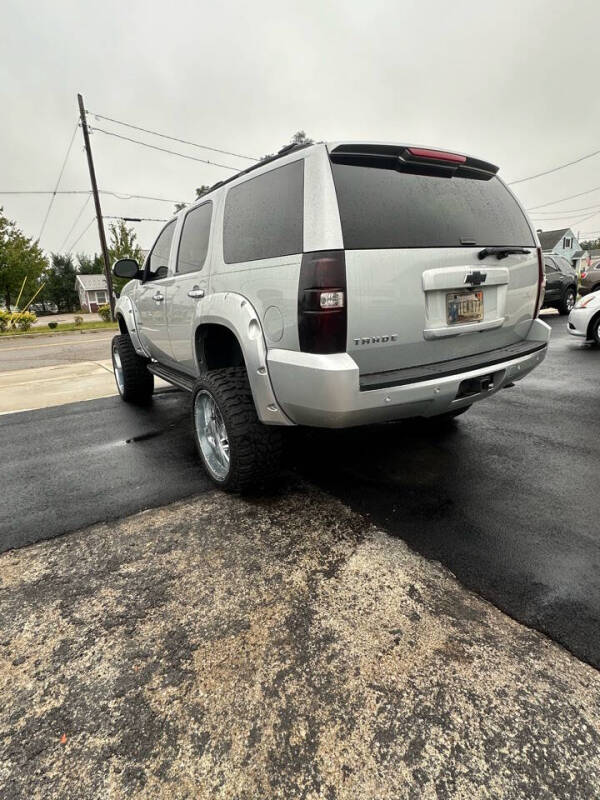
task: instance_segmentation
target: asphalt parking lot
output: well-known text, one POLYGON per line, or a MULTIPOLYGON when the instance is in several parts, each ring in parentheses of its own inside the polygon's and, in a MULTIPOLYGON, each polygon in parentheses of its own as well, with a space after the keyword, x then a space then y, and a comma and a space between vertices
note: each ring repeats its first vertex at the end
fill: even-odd
MULTIPOLYGON (((600 351, 568 336, 563 318, 547 317, 554 331, 550 351, 544 364, 521 383, 474 407, 458 421, 442 429, 429 421, 342 432, 296 432, 289 450, 290 469, 350 506, 393 536, 400 537, 418 552, 447 566, 465 584, 521 622, 541 630, 591 664, 600 666, 600 496, 597 483, 600 458, 598 377, 600 351)), ((200 469, 189 432, 188 398, 177 391, 158 395, 152 408, 139 412, 112 398, 0 417, 0 436, 12 468, 7 470, 0 513, 1 548, 5 550, 186 497, 210 488, 200 469)))

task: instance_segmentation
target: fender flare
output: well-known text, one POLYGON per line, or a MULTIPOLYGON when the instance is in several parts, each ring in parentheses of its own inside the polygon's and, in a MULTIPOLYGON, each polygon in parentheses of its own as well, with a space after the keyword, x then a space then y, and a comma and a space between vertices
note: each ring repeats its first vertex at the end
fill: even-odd
POLYGON ((253 305, 242 295, 232 292, 222 292, 209 295, 198 304, 195 321, 193 348, 196 363, 199 363, 199 355, 196 351, 197 335, 198 329, 204 324, 215 324, 228 328, 236 337, 240 345, 257 414, 262 423, 276 425, 294 425, 281 408, 274 394, 268 370, 267 351, 260 319, 253 305))
POLYGON ((122 294, 117 301, 115 308, 115 314, 121 316, 124 321, 128 333, 130 337, 136 353, 146 358, 150 358, 150 354, 145 351, 139 336, 136 316, 135 307, 129 296, 122 294))

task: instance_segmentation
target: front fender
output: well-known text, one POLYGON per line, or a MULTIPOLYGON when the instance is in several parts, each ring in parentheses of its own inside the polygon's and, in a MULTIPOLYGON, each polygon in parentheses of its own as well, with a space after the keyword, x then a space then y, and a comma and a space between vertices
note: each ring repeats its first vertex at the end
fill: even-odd
POLYGON ((212 293, 197 305, 196 324, 194 328, 194 354, 198 364, 198 353, 196 352, 197 328, 204 324, 217 324, 228 328, 236 337, 241 347, 257 414, 262 423, 276 425, 294 425, 279 406, 274 394, 268 370, 266 345, 259 316, 250 302, 242 295, 232 292, 212 293))
POLYGON ((135 350, 140 355, 149 358, 149 354, 144 349, 139 336, 137 318, 134 304, 129 296, 125 294, 121 294, 115 305, 115 313, 120 315, 124 321, 135 350))

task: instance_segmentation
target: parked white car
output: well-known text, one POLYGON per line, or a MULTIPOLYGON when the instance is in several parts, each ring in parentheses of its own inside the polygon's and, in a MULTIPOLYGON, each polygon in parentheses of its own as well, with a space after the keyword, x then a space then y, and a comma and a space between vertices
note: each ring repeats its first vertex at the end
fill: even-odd
POLYGON ((568 332, 575 336, 584 337, 586 340, 593 341, 600 345, 600 291, 595 291, 581 298, 570 313, 568 320, 568 332))

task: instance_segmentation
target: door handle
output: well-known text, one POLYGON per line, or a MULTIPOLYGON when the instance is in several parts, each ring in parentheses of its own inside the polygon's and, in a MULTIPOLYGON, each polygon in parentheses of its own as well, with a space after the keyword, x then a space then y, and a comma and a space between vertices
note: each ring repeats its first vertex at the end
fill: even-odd
POLYGON ((163 295, 159 292, 158 292, 154 295, 153 296, 153 300, 157 301, 158 302, 162 302, 164 299, 164 295, 163 295))
POLYGON ((203 298, 205 295, 205 290, 200 288, 196 286, 197 287, 193 287, 193 289, 188 292, 188 296, 192 298, 203 298))

